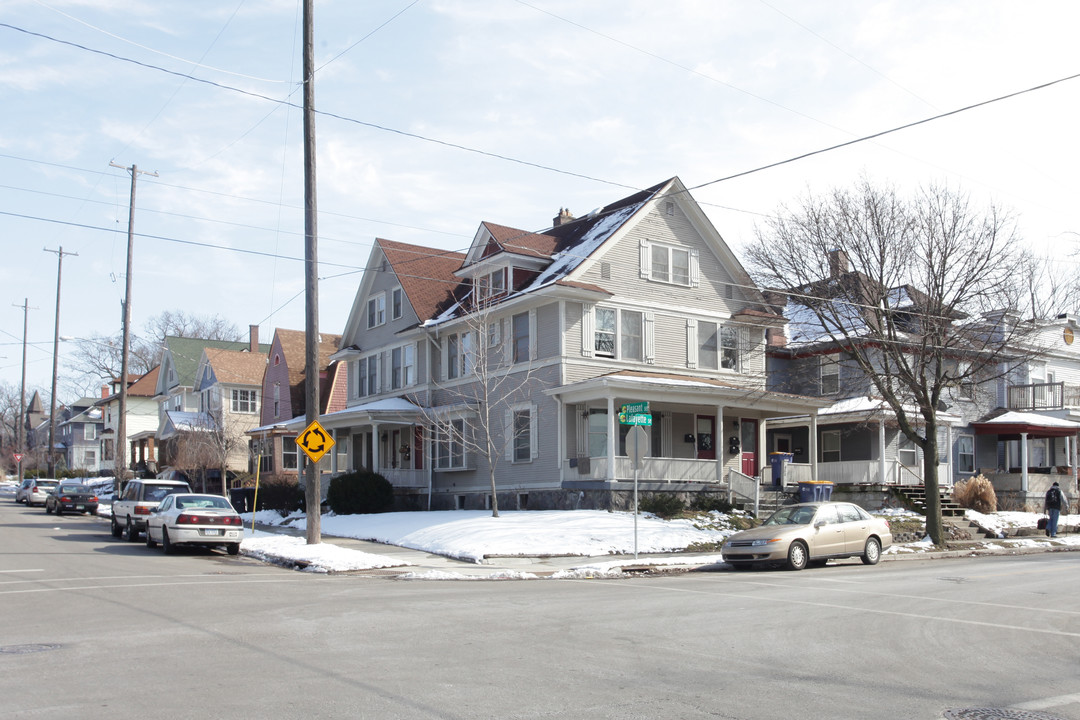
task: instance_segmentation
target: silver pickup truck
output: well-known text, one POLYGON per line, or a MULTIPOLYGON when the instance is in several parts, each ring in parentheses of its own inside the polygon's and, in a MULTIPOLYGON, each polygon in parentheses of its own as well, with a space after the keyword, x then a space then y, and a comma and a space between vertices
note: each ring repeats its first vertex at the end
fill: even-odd
POLYGON ((188 483, 181 481, 150 479, 134 479, 127 483, 121 496, 113 496, 111 515, 111 532, 113 537, 122 537, 129 542, 136 541, 140 533, 145 532, 149 514, 164 498, 171 494, 192 492, 188 483))

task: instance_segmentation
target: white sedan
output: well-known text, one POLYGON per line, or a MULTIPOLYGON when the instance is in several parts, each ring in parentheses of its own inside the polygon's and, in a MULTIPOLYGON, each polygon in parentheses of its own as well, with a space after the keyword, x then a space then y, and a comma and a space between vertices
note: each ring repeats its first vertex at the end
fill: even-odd
POLYGON ((167 496, 156 508, 152 509, 147 521, 146 546, 153 548, 160 542, 166 554, 171 554, 176 546, 185 545, 208 547, 224 547, 230 555, 238 555, 243 536, 242 521, 227 498, 218 495, 178 493, 167 496))

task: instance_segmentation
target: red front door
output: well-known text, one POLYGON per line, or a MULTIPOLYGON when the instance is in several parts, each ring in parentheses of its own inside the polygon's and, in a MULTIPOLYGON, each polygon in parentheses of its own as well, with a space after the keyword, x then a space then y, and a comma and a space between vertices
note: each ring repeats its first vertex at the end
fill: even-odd
POLYGON ((756 477, 758 472, 757 449, 757 432, 758 424, 756 420, 743 418, 740 422, 741 444, 741 473, 751 477, 756 477))
POLYGON ((697 416, 696 421, 696 429, 697 459, 708 460, 716 460, 715 435, 715 416, 697 416))

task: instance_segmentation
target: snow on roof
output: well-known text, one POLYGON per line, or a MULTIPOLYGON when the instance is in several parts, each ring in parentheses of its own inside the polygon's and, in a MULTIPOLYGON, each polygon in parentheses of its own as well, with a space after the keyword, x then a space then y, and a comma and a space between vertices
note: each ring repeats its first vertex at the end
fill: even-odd
POLYGON ((591 227, 576 244, 566 250, 553 254, 553 261, 525 291, 534 290, 549 284, 573 271, 596 250, 635 213, 647 202, 643 201, 619 209, 604 218, 591 227))
POLYGON ((1028 413, 1009 411, 995 418, 979 424, 1025 424, 1046 427, 1075 428, 1080 430, 1080 423, 1064 419, 1033 413, 1028 413))

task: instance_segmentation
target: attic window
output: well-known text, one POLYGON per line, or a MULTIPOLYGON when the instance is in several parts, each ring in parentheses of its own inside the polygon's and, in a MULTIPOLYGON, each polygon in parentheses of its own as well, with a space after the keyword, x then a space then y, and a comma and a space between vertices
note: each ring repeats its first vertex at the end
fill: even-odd
POLYGON ((665 214, 669 216, 674 216, 674 202, 668 200, 665 204, 665 214))
POLYGON ((274 358, 273 365, 276 366, 280 364, 281 358, 279 354, 275 354, 274 358))
POLYGON ((505 268, 500 268, 492 272, 478 277, 476 282, 480 302, 500 297, 506 294, 506 272, 505 268))

